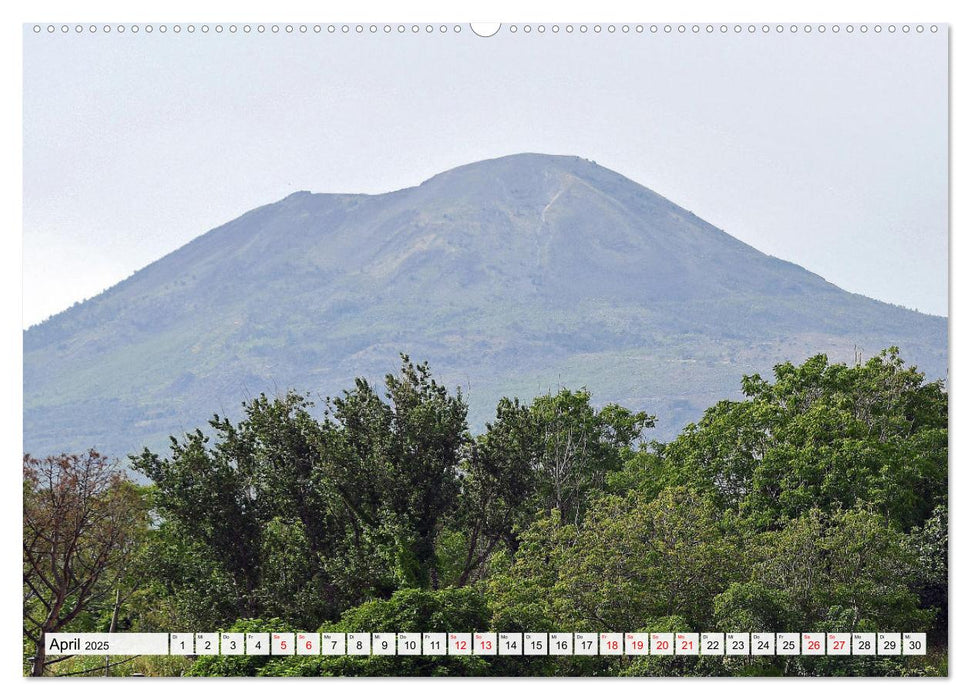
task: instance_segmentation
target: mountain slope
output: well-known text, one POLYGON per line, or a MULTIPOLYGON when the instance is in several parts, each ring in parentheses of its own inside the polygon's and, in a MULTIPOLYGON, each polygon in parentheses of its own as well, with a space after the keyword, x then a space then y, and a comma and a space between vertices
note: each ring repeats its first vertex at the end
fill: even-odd
POLYGON ((168 434, 194 429, 215 411, 235 415, 242 399, 293 387, 314 397, 336 394, 361 375, 376 379, 396 367, 399 351, 430 362, 437 376, 467 391, 474 426, 482 426, 502 393, 528 397, 562 385, 587 386, 601 403, 611 400, 658 413, 660 437, 669 436, 714 400, 735 394, 741 374, 769 370, 774 363, 824 351, 839 360, 852 360, 855 345, 872 353, 893 343, 934 377, 946 374, 946 321, 848 293, 796 265, 763 254, 625 177, 577 157, 524 154, 471 164, 437 175, 419 186, 381 195, 297 194, 252 211, 192 241, 96 297, 28 330, 24 336, 24 449, 37 454, 95 446, 119 456, 146 445, 161 448, 168 434))

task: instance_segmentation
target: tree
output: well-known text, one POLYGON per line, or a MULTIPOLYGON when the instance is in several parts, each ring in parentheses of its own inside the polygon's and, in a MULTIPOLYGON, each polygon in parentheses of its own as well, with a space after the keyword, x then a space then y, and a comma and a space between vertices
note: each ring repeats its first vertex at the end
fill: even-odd
POLYGON ((537 486, 542 506, 549 512, 557 510, 564 522, 579 523, 586 508, 588 495, 605 487, 608 475, 622 470, 624 449, 629 449, 645 429, 653 427, 655 418, 643 412, 632 412, 616 404, 609 404, 597 412, 590 403, 591 396, 586 390, 572 391, 563 388, 558 394, 541 396, 532 401, 530 412, 538 433, 539 449, 534 469, 537 473, 537 486))
POLYGON ((386 398, 382 398, 367 381, 358 378, 353 389, 328 402, 323 417, 314 417, 312 404, 294 392, 272 399, 262 395, 244 405, 245 417, 237 423, 216 416, 210 421, 211 435, 198 431, 172 441, 171 456, 164 458, 147 451, 133 460, 134 468, 155 481, 161 557, 152 565, 164 589, 183 599, 194 623, 221 624, 240 618, 278 617, 303 626, 314 626, 373 596, 384 597, 403 585, 436 588, 438 581, 435 545, 443 519, 453 511, 458 490, 458 458, 467 440, 465 402, 433 380, 426 364, 416 365, 403 355, 400 374, 386 376, 386 398))
POLYGON ((387 531, 396 519, 381 517, 380 504, 359 495, 375 488, 365 472, 354 471, 343 427, 331 421, 318 421, 309 413, 313 405, 291 392, 274 400, 262 395, 244 405, 245 418, 237 423, 216 416, 210 421, 211 437, 197 431, 172 442, 171 455, 165 459, 147 451, 133 460, 133 467, 155 481, 155 504, 161 521, 155 536, 158 557, 150 565, 160 586, 179 601, 191 624, 220 625, 238 618, 277 617, 312 626, 375 593, 388 593, 395 588, 387 573, 394 571, 396 533, 387 531))
POLYGON ((919 596, 912 590, 914 561, 905 536, 888 524, 883 516, 862 510, 840 511, 830 515, 813 508, 800 517, 789 521, 783 529, 755 535, 750 543, 750 578, 735 584, 714 599, 718 628, 723 630, 756 631, 760 629, 775 629, 781 631, 871 631, 901 629, 925 631, 933 619, 933 611, 921 610, 919 596))
POLYGON ((162 523, 159 532, 167 537, 160 543, 157 570, 169 590, 189 590, 192 598, 191 607, 207 612, 216 609, 232 609, 232 616, 254 616, 258 610, 256 591, 260 578, 260 507, 251 469, 251 458, 244 439, 232 425, 215 417, 210 424, 221 438, 211 447, 208 437, 198 430, 185 436, 183 440, 171 439, 171 457, 163 458, 147 450, 132 460, 133 468, 149 477, 155 484, 155 506, 162 523), (208 579, 219 580, 223 585, 210 587, 208 579), (196 565, 201 561, 207 562, 203 568, 196 565))
POLYGON ((110 596, 119 580, 124 576, 140 536, 147 526, 146 508, 136 486, 118 470, 114 463, 93 450, 83 454, 65 454, 38 459, 23 455, 23 551, 24 633, 36 648, 30 675, 42 676, 46 665, 45 635, 64 629, 83 613, 87 612, 110 596))
POLYGON ((711 618, 712 599, 734 578, 739 575, 743 559, 734 536, 726 532, 720 522, 721 515, 704 496, 684 488, 670 488, 650 501, 635 492, 624 497, 607 496, 595 501, 571 545, 564 549, 560 562, 558 579, 554 587, 555 608, 562 623, 580 629, 639 630, 656 620, 676 616, 686 621, 690 629, 704 629, 711 618))
POLYGON ((518 548, 520 535, 537 516, 537 512, 555 513, 561 522, 578 523, 592 498, 606 487, 610 476, 619 473, 631 448, 644 429, 653 426, 653 417, 611 403, 597 411, 591 404, 589 392, 564 390, 555 395, 539 396, 527 407, 515 399, 502 398, 497 406, 496 419, 472 444, 463 465, 462 493, 448 544, 460 540, 465 556, 455 565, 457 585, 465 585, 483 575, 489 558, 501 543, 513 555, 518 548))
POLYGON ((391 424, 394 467, 390 505, 392 510, 406 518, 415 536, 411 547, 415 560, 415 586, 438 588, 435 544, 441 522, 454 506, 459 487, 457 469, 461 450, 468 440, 466 417, 468 409, 459 390, 454 396, 432 378, 427 363, 415 365, 403 354, 400 375, 386 375, 387 396, 393 408, 391 424))
POLYGON ((777 527, 815 507, 832 514, 861 504, 885 515, 890 522, 905 532, 924 521, 947 492, 947 395, 940 382, 928 382, 915 367, 907 368, 894 347, 858 366, 829 363, 825 355, 818 355, 797 366, 787 362, 776 366, 774 384, 756 375, 742 379, 745 401, 721 401, 707 411, 698 425, 689 425, 679 437, 662 449, 668 482, 688 485, 713 495, 719 507, 741 513, 756 528, 777 527))
POLYGON ((540 447, 539 430, 528 409, 517 400, 502 398, 498 404, 496 421, 486 425, 486 431, 471 444, 462 466, 463 477, 461 493, 449 535, 460 542, 460 560, 456 562, 455 583, 461 587, 476 580, 483 571, 486 563, 498 546, 504 544, 511 553, 518 548, 517 532, 528 525, 538 506, 536 495, 536 475, 532 466, 537 462, 540 447))
POLYGON ((914 529, 908 537, 908 547, 913 554, 914 568, 915 588, 920 597, 922 607, 937 608, 937 623, 931 631, 935 640, 946 640, 948 624, 948 508, 945 502, 936 507, 930 518, 919 527, 914 529))
POLYGON ((492 629, 507 631, 566 630, 565 626, 561 628, 556 618, 552 593, 557 580, 564 549, 570 545, 572 532, 560 523, 559 513, 554 512, 532 523, 521 535, 520 545, 514 557, 503 551, 494 557, 493 570, 485 582, 485 588, 492 612, 492 629))

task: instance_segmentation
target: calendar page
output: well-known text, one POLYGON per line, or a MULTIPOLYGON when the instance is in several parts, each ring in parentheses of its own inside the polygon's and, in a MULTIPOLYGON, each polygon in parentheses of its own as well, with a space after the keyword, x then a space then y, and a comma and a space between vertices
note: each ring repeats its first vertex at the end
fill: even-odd
POLYGON ((433 676, 522 677, 946 676, 948 672, 948 462, 949 24, 932 22, 624 21, 581 22, 275 21, 263 21, 204 21, 35 20, 23 24, 23 675, 40 677, 433 676))

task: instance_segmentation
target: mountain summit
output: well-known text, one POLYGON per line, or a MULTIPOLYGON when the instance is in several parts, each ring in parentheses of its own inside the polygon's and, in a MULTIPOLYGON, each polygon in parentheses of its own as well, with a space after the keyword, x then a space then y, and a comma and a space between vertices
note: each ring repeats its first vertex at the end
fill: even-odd
POLYGON ((418 186, 380 195, 297 193, 248 213, 199 237, 99 295, 24 332, 24 449, 37 455, 91 447, 120 456, 147 446, 162 448, 168 435, 200 427, 213 412, 237 416, 241 400, 292 388, 312 397, 338 394, 358 375, 378 379, 396 367, 398 352, 429 362, 436 375, 451 385, 461 385, 469 401, 472 426, 482 426, 502 394, 527 398, 561 386, 586 386, 598 402, 614 401, 658 414, 658 437, 669 437, 714 401, 737 393, 741 374, 769 371, 774 364, 826 351, 833 360, 852 361, 856 346, 870 353, 893 344, 932 377, 945 376, 947 348, 947 321, 848 293, 801 267, 761 253, 624 176, 577 157, 522 154, 469 164, 437 175, 418 186))

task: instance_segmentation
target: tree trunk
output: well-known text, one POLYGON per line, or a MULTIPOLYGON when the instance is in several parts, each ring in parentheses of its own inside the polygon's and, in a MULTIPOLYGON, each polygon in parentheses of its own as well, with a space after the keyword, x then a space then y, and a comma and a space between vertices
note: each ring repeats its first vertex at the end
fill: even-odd
MULTIPOLYGON (((120 605, 120 589, 116 589, 116 593, 114 606, 111 620, 109 628, 109 633, 114 633, 116 629, 120 605)), ((105 655, 105 664, 104 675, 106 678, 109 674, 110 662, 110 655, 105 655)))
POLYGON ((42 676, 44 673, 46 658, 46 650, 45 633, 41 629, 38 634, 38 640, 37 644, 31 672, 31 676, 42 676))

